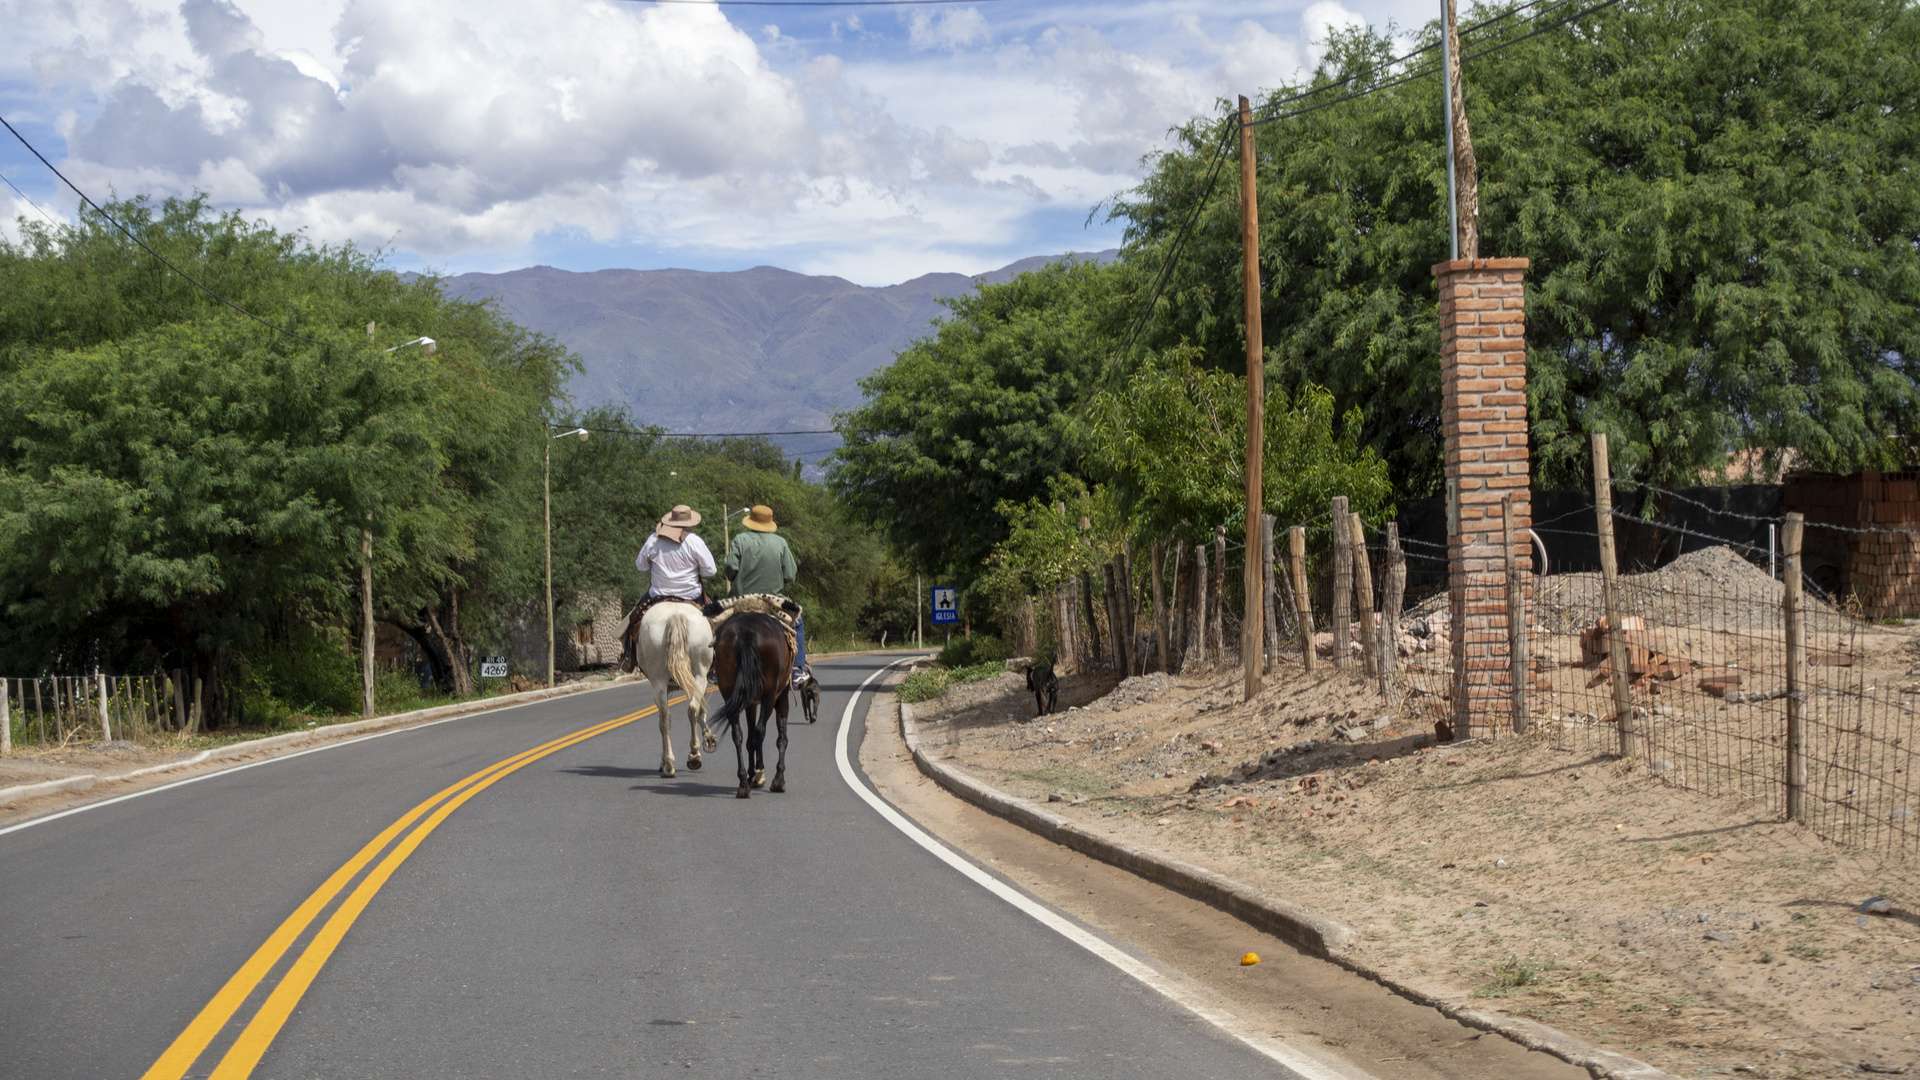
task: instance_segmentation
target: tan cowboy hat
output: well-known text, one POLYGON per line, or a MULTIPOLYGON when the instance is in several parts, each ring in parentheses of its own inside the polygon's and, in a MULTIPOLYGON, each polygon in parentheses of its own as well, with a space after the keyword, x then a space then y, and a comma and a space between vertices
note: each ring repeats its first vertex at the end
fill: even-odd
POLYGON ((668 514, 662 517, 656 527, 655 534, 677 542, 682 541, 688 531, 699 524, 702 519, 698 513, 685 505, 675 505, 668 514))
POLYGON ((777 528, 771 509, 764 505, 754 505, 743 522, 744 527, 750 530, 761 532, 774 532, 777 528))

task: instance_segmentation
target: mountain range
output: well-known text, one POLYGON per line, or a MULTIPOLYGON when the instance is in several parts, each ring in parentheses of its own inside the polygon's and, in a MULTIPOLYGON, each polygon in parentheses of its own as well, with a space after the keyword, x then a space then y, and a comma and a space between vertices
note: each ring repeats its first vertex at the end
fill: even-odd
MULTIPOLYGON (((864 287, 837 277, 806 275, 766 266, 735 272, 708 272, 676 269, 575 272, 542 266, 495 274, 468 273, 445 280, 448 295, 497 299, 504 313, 523 326, 556 338, 581 358, 584 369, 568 387, 580 405, 628 402, 637 421, 677 432, 805 431, 830 428, 832 412, 861 402, 858 380, 889 362, 909 343, 932 332, 932 325, 949 312, 938 300, 965 294, 978 284, 1001 282, 1063 256, 1038 256, 978 276, 936 272, 886 287, 864 287)), ((830 436, 776 440, 811 463, 838 441, 830 436)), ((1078 257, 1107 262, 1118 255, 1111 250, 1078 257)))

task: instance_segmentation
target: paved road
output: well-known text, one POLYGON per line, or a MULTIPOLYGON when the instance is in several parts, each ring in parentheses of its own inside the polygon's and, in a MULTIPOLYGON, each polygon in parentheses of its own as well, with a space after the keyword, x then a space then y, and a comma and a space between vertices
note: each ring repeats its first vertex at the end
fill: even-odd
MULTIPOLYGON (((733 753, 725 738, 704 771, 659 778, 657 723, 651 716, 556 750, 431 807, 391 849, 372 845, 370 868, 334 894, 224 1024, 215 1024, 186 1076, 245 1076, 248 1045, 263 1053, 250 1075, 266 1078, 676 1076, 881 1077, 1275 1077, 1287 1072, 965 878, 887 822, 840 777, 832 745, 849 698, 883 661, 859 656, 817 664, 826 692, 819 725, 793 727, 788 794, 734 800, 733 753), (329 955, 322 940, 365 900, 329 955), (283 1028, 266 1020, 287 1004, 283 1028)), ((623 687, 406 731, 198 781, 0 836, 0 1076, 49 1080, 141 1077, 296 910, 390 826, 449 786, 534 747, 647 707, 644 687, 623 687)))

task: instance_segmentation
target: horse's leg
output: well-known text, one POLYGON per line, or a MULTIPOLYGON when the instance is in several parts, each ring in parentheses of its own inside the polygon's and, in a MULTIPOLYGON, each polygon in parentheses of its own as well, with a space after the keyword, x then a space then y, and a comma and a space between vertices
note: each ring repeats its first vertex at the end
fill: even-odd
POLYGON ((766 782, 764 744, 771 710, 767 708, 764 698, 748 707, 753 711, 753 721, 750 736, 751 764, 751 785, 756 788, 764 787, 766 782))
POLYGON ((676 775, 675 754, 671 740, 670 718, 668 712, 668 704, 671 693, 671 684, 649 677, 649 683, 658 715, 661 740, 661 751, 660 772, 662 777, 671 778, 676 775))
POLYGON ((785 755, 789 740, 787 729, 791 686, 782 689, 775 703, 774 709, 778 731, 776 743, 778 757, 775 776, 769 791, 777 793, 785 792, 786 788, 784 777, 785 755))
POLYGON ((739 716, 730 726, 733 741, 736 749, 737 773, 739 784, 736 793, 736 798, 745 799, 750 797, 750 789, 747 751, 743 745, 743 730, 748 724, 748 716, 739 716))
POLYGON ((698 736, 703 739, 705 749, 711 751, 717 748, 718 741, 710 726, 710 708, 707 696, 708 688, 708 674, 714 658, 712 646, 704 648, 692 648, 689 652, 689 663, 697 685, 689 690, 689 715, 691 724, 694 713, 694 705, 698 705, 698 736))

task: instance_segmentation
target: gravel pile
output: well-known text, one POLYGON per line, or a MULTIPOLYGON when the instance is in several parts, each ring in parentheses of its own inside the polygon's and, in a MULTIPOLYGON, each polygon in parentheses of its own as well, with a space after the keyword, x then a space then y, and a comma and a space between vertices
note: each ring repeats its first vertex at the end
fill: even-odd
POLYGON ((1164 673, 1156 672, 1125 679, 1109 694, 1086 707, 1090 710, 1116 711, 1157 700, 1164 695, 1172 684, 1164 673))

